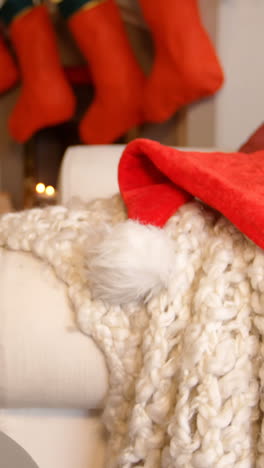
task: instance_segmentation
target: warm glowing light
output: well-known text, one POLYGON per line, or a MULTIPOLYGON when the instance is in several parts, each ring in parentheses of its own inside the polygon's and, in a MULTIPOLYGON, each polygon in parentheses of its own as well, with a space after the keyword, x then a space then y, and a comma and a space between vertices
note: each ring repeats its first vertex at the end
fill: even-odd
POLYGON ((51 197, 52 196, 55 194, 55 190, 53 186, 47 186, 45 190, 45 193, 49 196, 51 197))
POLYGON ((40 194, 44 193, 45 192, 45 188, 46 188, 44 184, 42 183, 38 183, 35 188, 36 192, 40 194))

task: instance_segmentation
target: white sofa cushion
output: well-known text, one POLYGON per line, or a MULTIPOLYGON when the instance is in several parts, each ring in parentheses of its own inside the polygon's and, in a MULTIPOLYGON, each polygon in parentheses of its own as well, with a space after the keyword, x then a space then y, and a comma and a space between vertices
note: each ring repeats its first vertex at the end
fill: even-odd
POLYGON ((107 371, 103 355, 92 340, 80 332, 75 325, 73 313, 69 302, 64 284, 56 278, 52 269, 28 254, 7 251, 0 248, 0 362, 1 368, 0 407, 55 407, 84 408, 88 409, 101 407, 107 390, 107 371))

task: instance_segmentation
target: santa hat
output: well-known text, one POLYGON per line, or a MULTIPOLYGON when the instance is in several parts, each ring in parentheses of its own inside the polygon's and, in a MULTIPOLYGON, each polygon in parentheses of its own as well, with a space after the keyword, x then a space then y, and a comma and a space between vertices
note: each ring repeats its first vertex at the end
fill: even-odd
POLYGON ((130 221, 124 225, 118 226, 101 242, 91 263, 91 277, 98 297, 113 302, 128 302, 133 299, 149 297, 166 285, 172 268, 173 250, 162 228, 169 218, 184 204, 196 197, 225 216, 243 233, 260 247, 264 249, 264 145, 262 150, 248 154, 241 152, 233 153, 180 151, 147 139, 138 139, 128 144, 120 160, 118 177, 121 194, 125 203, 130 221), (156 225, 157 231, 152 231, 156 225))
POLYGON ((227 218, 241 231, 259 246, 264 249, 264 150, 248 154, 240 152, 236 153, 224 153, 216 152, 212 153, 181 151, 162 145, 156 142, 143 139, 138 139, 128 145, 123 153, 119 166, 119 181, 120 191, 127 207, 129 218, 137 220, 144 224, 150 224, 162 227, 177 209, 193 197, 197 197, 211 207, 217 210, 227 218))

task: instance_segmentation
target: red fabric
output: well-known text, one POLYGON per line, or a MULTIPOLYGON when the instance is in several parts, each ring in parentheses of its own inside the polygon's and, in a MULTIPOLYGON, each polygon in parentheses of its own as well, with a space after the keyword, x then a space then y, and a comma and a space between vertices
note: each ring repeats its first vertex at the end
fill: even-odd
POLYGON ((139 0, 144 17, 150 29, 154 43, 155 50, 154 63, 146 88, 143 104, 144 108, 144 116, 146 120, 156 122, 165 121, 180 108, 194 101, 214 93, 220 88, 223 82, 223 73, 213 46, 201 22, 198 8, 197 0, 139 0))
POLYGON ((119 164, 119 184, 121 194, 127 207, 129 217, 145 224, 151 224, 162 227, 170 216, 183 204, 189 201, 194 196, 200 199, 223 214, 247 236, 262 248, 264 248, 264 191, 263 187, 264 175, 264 150, 250 154, 240 153, 204 153, 179 151, 150 140, 138 139, 127 145, 119 164))
POLYGON ((18 71, 16 66, 4 42, 0 36, 0 94, 6 91, 10 88, 17 82, 18 78, 18 71))
POLYGON ((239 150, 240 152, 249 153, 260 150, 264 150, 264 122, 250 137, 240 148, 239 150))
POLYGON ((85 114, 80 124, 80 135, 83 142, 93 144, 101 144, 113 142, 134 126, 142 122, 142 97, 144 81, 144 76, 137 62, 127 36, 118 8, 113 0, 106 0, 90 8, 81 9, 69 19, 69 28, 88 63, 96 93, 94 101, 85 114))
POLYGON ((44 6, 33 8, 24 14, 19 16, 11 23, 10 32, 10 36, 16 52, 19 61, 22 79, 22 90, 19 98, 9 120, 9 130, 14 139, 19 142, 23 142, 30 138, 36 131, 44 127, 54 125, 66 121, 72 117, 75 107, 75 98, 61 66, 57 47, 55 34, 53 30, 48 11, 44 6))

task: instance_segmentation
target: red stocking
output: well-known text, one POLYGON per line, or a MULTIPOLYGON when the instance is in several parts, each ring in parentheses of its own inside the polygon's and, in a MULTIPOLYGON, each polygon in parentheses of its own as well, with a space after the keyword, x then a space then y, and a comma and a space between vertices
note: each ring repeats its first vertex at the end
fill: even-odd
POLYGON ((197 0, 140 0, 144 16, 150 28, 154 42, 155 50, 155 58, 153 68, 146 89, 144 104, 145 118, 149 121, 160 122, 166 120, 181 107, 203 97, 211 95, 219 89, 223 82, 223 74, 212 44, 201 22, 197 4, 197 0))
POLYGON ((20 142, 24 142, 34 134, 34 132, 44 127, 54 125, 70 119, 74 112, 75 104, 75 99, 72 91, 66 79, 60 62, 56 44, 56 39, 46 7, 39 6, 31 8, 15 17, 11 23, 10 30, 10 34, 20 65, 23 85, 21 94, 9 120, 9 128, 14 139, 20 142))
MULTIPOLYGON (((142 97, 144 82, 144 76, 137 62, 130 44, 116 4, 113 0, 103 0, 105 1, 90 2, 70 15, 68 21, 69 27, 89 65, 95 88, 95 97, 93 102, 82 119, 80 126, 80 133, 83 141, 87 143, 96 144, 111 143, 121 136, 130 129, 142 121, 142 97)), ((78 1, 74 4, 78 7, 78 1)))

